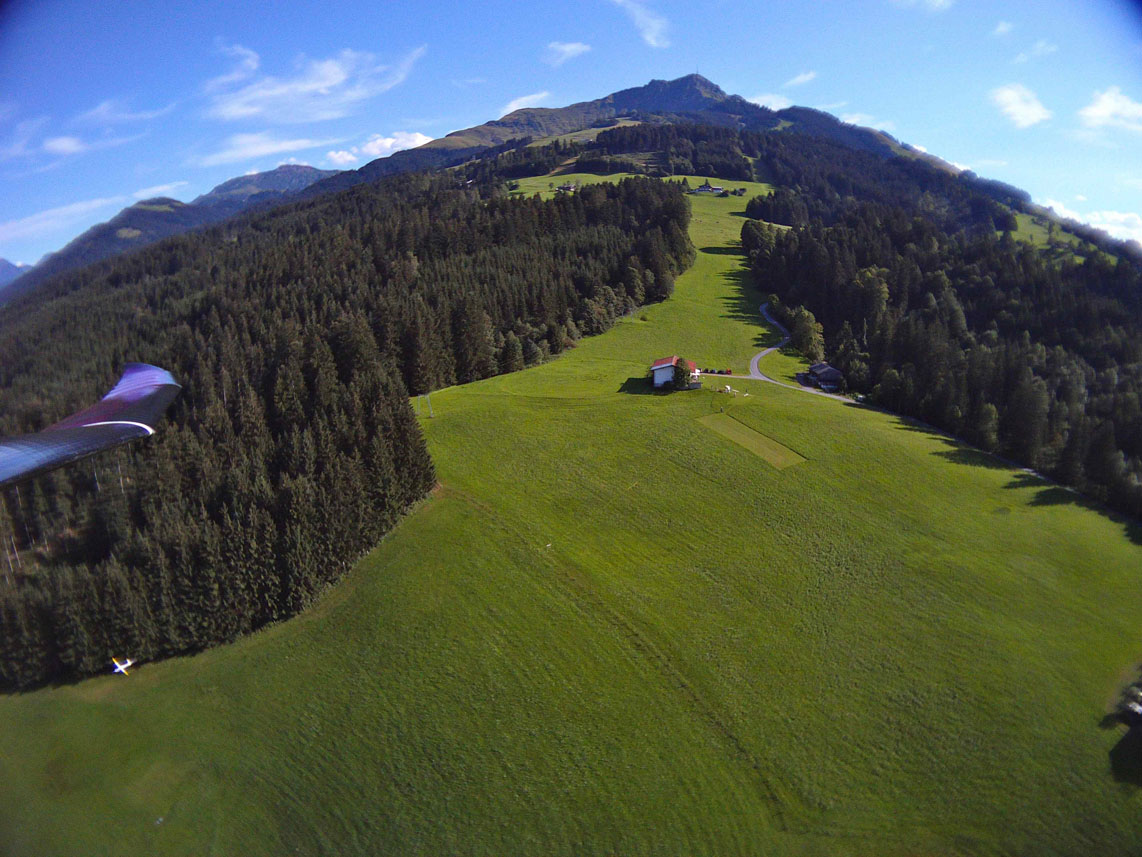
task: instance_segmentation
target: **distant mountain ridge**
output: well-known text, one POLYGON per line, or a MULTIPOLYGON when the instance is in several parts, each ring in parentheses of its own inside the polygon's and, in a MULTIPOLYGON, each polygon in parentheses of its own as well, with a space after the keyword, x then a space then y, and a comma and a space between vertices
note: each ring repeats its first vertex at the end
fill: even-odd
POLYGON ((414 149, 403 150, 348 171, 319 170, 309 166, 285 165, 271 171, 232 178, 187 204, 167 198, 145 200, 125 209, 109 222, 95 226, 21 276, 0 294, 0 304, 27 293, 55 274, 114 256, 189 230, 216 223, 251 208, 334 192, 395 174, 456 166, 512 141, 527 138, 548 138, 583 130, 623 117, 652 122, 688 122, 755 131, 778 130, 822 137, 886 158, 898 155, 926 161, 949 171, 957 171, 941 159, 904 146, 886 133, 845 123, 828 113, 800 106, 776 111, 755 104, 738 95, 730 95, 701 75, 692 74, 673 80, 655 80, 596 99, 558 108, 524 108, 487 123, 447 134, 414 149))
POLYGON ((274 195, 290 195, 300 192, 315 182, 337 174, 337 170, 320 170, 307 165, 285 164, 271 171, 249 174, 234 178, 220 184, 207 193, 195 198, 189 205, 218 205, 232 203, 244 203, 274 195))
POLYGON ((289 164, 261 173, 255 173, 230 179, 188 203, 165 197, 142 200, 124 209, 109 221, 94 226, 31 268, 19 272, 11 278, 11 285, 0 292, 0 302, 6 302, 34 290, 39 284, 54 275, 143 247, 162 239, 221 221, 256 206, 269 205, 286 200, 315 182, 334 175, 336 171, 317 169, 309 166, 289 164))
POLYGON ((0 289, 1 289, 30 269, 31 265, 22 265, 13 263, 0 257, 0 289))
POLYGON ((624 116, 654 118, 664 121, 686 121, 752 130, 784 129, 827 137, 858 149, 887 157, 904 151, 898 142, 883 132, 847 124, 824 112, 798 106, 776 111, 755 104, 738 95, 728 95, 720 87, 697 73, 669 81, 653 80, 646 85, 622 90, 592 101, 581 102, 560 108, 522 108, 493 121, 446 135, 414 149, 404 150, 313 184, 305 192, 306 196, 339 190, 396 173, 456 165, 513 139, 551 137, 591 128, 596 123, 624 116))

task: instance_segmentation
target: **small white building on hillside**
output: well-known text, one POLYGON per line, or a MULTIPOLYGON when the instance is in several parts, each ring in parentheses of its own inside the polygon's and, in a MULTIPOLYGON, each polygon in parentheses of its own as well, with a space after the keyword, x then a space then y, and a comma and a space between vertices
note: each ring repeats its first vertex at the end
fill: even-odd
POLYGON ((681 360, 689 372, 691 383, 700 381, 700 373, 693 361, 681 359, 677 354, 670 357, 661 359, 652 364, 651 369, 654 387, 658 388, 673 384, 675 367, 681 360))

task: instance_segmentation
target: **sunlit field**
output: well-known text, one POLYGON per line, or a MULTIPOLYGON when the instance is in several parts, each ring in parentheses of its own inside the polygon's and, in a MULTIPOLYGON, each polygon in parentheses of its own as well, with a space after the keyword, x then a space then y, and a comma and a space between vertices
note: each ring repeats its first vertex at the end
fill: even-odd
MULTIPOLYGON (((741 375, 754 353, 782 339, 764 323, 737 244, 746 201, 766 186, 747 186, 745 197, 691 197, 697 259, 668 302, 644 308, 546 365, 437 393, 417 403, 441 485, 310 612, 229 646, 71 685, 0 698, 0 852, 13 855, 398 854, 1035 854, 1125 854, 1142 842, 1142 797, 1121 763, 1120 728, 1099 725, 1141 655, 1138 632, 1142 529, 1082 503, 1077 496, 888 414, 749 379, 712 377, 701 390, 653 394, 644 378, 651 361, 675 354, 741 375), (766 457, 782 449, 801 459, 778 466, 766 457)), ((771 375, 785 381, 799 360, 777 352, 771 375)), ((549 193, 546 177, 521 181, 523 191, 549 193)))

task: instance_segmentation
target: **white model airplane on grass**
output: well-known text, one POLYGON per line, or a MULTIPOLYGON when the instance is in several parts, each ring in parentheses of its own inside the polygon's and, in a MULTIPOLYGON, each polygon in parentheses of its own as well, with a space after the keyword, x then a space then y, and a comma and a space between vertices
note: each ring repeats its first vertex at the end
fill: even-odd
POLYGON ((121 663, 118 658, 113 658, 114 670, 115 673, 121 673, 125 675, 129 675, 128 670, 135 662, 131 659, 128 659, 121 663))

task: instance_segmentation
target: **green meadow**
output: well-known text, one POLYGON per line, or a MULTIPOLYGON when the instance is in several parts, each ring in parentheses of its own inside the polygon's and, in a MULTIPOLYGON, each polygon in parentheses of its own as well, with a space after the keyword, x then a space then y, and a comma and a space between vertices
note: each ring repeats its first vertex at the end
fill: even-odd
POLYGON ((730 414, 720 411, 701 418, 698 421, 716 433, 736 443, 779 469, 783 469, 806 460, 794 451, 750 427, 730 414))
MULTIPOLYGON (((740 374, 757 351, 781 340, 761 320, 736 242, 746 198, 693 198, 692 239, 701 252, 668 302, 648 307, 544 366, 434 393, 420 416, 442 484, 310 612, 228 646, 79 683, 0 698, 0 853, 13 855, 446 854, 1082 855, 1131 853, 1142 843, 1142 779, 1104 715, 1138 662, 1142 528, 1086 505, 1070 493, 891 415, 748 379, 709 378, 704 389, 656 395, 643 380, 653 359, 674 354, 740 374), (780 468, 766 458, 783 450, 803 460, 780 468), (740 395, 716 392, 729 381, 740 395)), ((546 178, 525 181, 528 192, 548 192, 546 178)))

